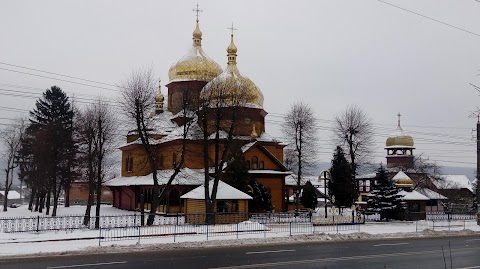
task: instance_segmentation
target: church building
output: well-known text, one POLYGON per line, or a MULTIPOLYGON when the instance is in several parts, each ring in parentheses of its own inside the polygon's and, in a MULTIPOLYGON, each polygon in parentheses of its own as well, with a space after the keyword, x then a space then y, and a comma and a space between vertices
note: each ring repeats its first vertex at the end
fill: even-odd
MULTIPOLYGON (((184 208, 181 196, 205 183, 204 132, 208 133, 208 139, 225 140, 228 132, 228 125, 233 120, 221 120, 220 125, 221 131, 215 133, 215 113, 226 115, 236 115, 233 131, 233 139, 244 158, 248 167, 248 174, 264 186, 271 195, 273 207, 277 211, 286 211, 285 177, 290 174, 283 164, 283 149, 286 145, 266 133, 265 118, 267 114, 263 107, 264 97, 260 89, 248 78, 240 72, 236 62, 238 50, 234 43, 233 26, 227 51, 226 66, 223 70, 220 65, 207 56, 202 47, 203 34, 200 30, 198 16, 192 37, 193 43, 189 51, 177 62, 172 65, 169 70, 168 92, 165 99, 159 84, 155 104, 155 110, 151 119, 153 123, 150 135, 153 140, 152 146, 157 162, 159 185, 166 184, 180 159, 183 142, 185 142, 185 159, 181 170, 167 190, 166 195, 157 210, 166 213, 182 213, 184 208), (205 128, 199 117, 199 111, 206 102, 214 112, 205 128), (190 123, 187 136, 184 139, 183 126, 190 123)), ((122 175, 107 182, 113 193, 113 205, 118 208, 132 210, 139 208, 141 194, 145 197, 146 209, 150 209, 153 190, 153 180, 143 147, 135 132, 128 132, 125 144, 120 147, 122 154, 122 175)), ((215 157, 215 148, 213 144, 208 147, 208 162, 210 167, 215 157)))

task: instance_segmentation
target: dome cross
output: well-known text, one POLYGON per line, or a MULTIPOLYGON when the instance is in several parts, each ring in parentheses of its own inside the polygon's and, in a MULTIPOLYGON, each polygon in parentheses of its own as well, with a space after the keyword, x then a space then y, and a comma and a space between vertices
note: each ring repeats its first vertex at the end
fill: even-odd
POLYGON ((197 2, 196 8, 192 10, 196 13, 196 19, 198 23, 199 20, 199 13, 204 11, 200 9, 199 10, 199 5, 197 2))
POLYGON ((231 27, 226 28, 230 30, 231 30, 231 35, 233 36, 234 35, 234 31, 238 30, 239 29, 235 28, 234 27, 233 21, 231 27))

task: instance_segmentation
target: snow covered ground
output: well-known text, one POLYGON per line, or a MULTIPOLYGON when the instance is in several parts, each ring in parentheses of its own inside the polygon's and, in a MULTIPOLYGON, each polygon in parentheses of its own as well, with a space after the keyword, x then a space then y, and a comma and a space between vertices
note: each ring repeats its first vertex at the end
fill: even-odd
MULTIPOLYGON (((358 240, 386 238, 395 238, 458 235, 480 235, 480 229, 475 220, 460 220, 447 222, 443 221, 393 222, 383 223, 368 223, 363 225, 339 226, 348 228, 349 230, 336 229, 335 226, 311 226, 311 224, 295 224, 291 226, 287 223, 281 224, 276 223, 264 224, 248 221, 240 224, 207 226, 197 225, 182 226, 168 225, 149 227, 142 227, 140 232, 136 227, 123 229, 79 230, 13 233, 0 233, 0 256, 4 258, 8 256, 25 255, 60 255, 74 253, 95 253, 136 251, 162 249, 215 246, 277 244, 296 242, 325 241, 358 240), (138 238, 138 232, 150 236, 138 238), (124 237, 125 235, 132 236, 127 239, 117 237, 124 237)), ((10 208, 8 212, 0 212, 0 218, 12 217, 43 216, 43 214, 28 211, 26 207, 10 208)), ((84 215, 85 206, 73 206, 69 208, 59 207, 59 215, 84 215)), ((102 206, 102 215, 120 215, 131 214, 135 212, 121 210, 108 206, 102 206)))
MULTIPOLYGON (((7 212, 0 211, 0 218, 21 217, 27 217, 46 216, 45 211, 41 213, 29 211, 27 205, 23 205, 17 208, 11 208, 9 207, 7 212)), ((66 215, 85 215, 86 206, 82 205, 73 205, 67 208, 62 205, 60 205, 57 210, 57 216, 66 215)), ((106 216, 115 215, 119 215, 134 214, 135 212, 123 210, 121 209, 115 208, 111 205, 101 205, 101 215, 108 215, 106 216)), ((92 207, 91 216, 95 216, 95 207, 92 207)), ((3 210, 3 206, 0 206, 0 210, 3 210)))

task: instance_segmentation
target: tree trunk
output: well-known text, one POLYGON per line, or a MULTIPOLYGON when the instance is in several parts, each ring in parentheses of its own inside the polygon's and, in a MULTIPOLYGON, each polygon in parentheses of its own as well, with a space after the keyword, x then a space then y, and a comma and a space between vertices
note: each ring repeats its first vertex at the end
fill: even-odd
POLYGON ((46 215, 49 215, 50 214, 50 210, 51 196, 51 192, 50 190, 47 192, 45 204, 46 208, 46 215))
POLYGON ((36 191, 33 187, 31 193, 29 200, 28 209, 28 210, 32 211, 33 207, 34 198, 36 195, 36 191))
POLYGON ((93 197, 94 195, 93 190, 93 186, 90 186, 89 189, 89 195, 88 197, 86 209, 83 222, 84 226, 89 225, 90 222, 91 208, 93 201, 93 197))

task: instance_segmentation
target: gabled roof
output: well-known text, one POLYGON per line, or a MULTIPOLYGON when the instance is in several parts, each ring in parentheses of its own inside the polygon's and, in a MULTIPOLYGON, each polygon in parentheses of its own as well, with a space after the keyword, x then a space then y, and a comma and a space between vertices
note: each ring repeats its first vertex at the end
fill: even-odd
MULTIPOLYGON (((175 178, 172 182, 172 185, 200 185, 204 182, 205 178, 203 169, 196 169, 182 168, 179 174, 175 178)), ((125 186, 149 186, 153 185, 153 178, 152 173, 144 176, 139 176, 117 177, 110 180, 105 183, 106 186, 114 187, 125 186)), ((170 177, 174 171, 173 169, 168 169, 166 170, 158 170, 157 173, 159 185, 163 185, 167 183, 170 177)))
MULTIPOLYGON (((8 193, 8 198, 6 199, 20 199, 20 193, 14 190, 10 190, 8 193)), ((5 191, 0 191, 0 194, 3 198, 5 195, 5 191)))
POLYGON ((242 149, 242 153, 245 153, 253 148, 257 148, 262 152, 279 167, 280 171, 284 172, 288 170, 281 161, 277 159, 275 155, 270 152, 265 146, 261 145, 261 142, 257 141, 253 141, 253 142, 248 143, 243 146, 242 145, 241 151, 242 149))
POLYGON ((436 180, 432 182, 438 189, 467 189, 473 193, 473 186, 469 179, 464 175, 442 175, 441 177, 440 175, 440 180, 436 180))
MULTIPOLYGON (((218 184, 217 194, 216 198, 219 200, 233 200, 246 199, 250 200, 252 197, 245 193, 233 187, 222 181, 219 181, 218 184)), ((181 196, 180 198, 185 199, 196 199, 201 200, 205 199, 205 187, 206 186, 202 185, 181 196)), ((209 191, 210 195, 212 194, 213 184, 213 179, 209 185, 209 191)))
POLYGON ((421 194, 427 197, 432 200, 447 200, 448 198, 430 189, 426 188, 416 188, 415 190, 419 192, 421 194))
POLYGON ((403 197, 401 199, 404 201, 409 201, 430 200, 429 198, 415 190, 409 192, 402 190, 397 193, 403 197))

